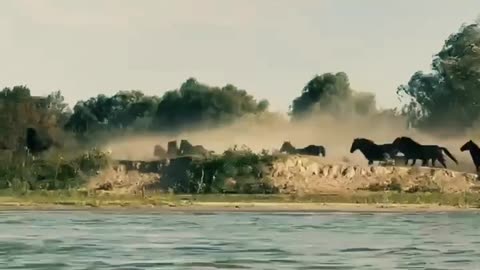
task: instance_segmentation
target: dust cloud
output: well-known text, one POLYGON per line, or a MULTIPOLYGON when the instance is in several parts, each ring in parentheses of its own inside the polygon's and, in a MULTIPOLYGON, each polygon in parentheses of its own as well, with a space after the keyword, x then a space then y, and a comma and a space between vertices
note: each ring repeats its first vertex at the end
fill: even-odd
POLYGON ((267 115, 246 117, 238 120, 232 124, 217 128, 199 129, 184 132, 175 137, 155 134, 137 134, 113 140, 106 145, 111 151, 114 159, 149 160, 154 159, 153 152, 154 145, 159 144, 166 148, 167 142, 173 140, 187 139, 194 145, 200 144, 216 153, 220 153, 235 145, 246 145, 255 152, 259 152, 264 149, 271 151, 278 150, 284 141, 289 141, 297 148, 304 147, 311 144, 322 145, 326 147, 326 155, 325 162, 347 162, 351 164, 366 165, 367 161, 359 151, 352 154, 349 152, 353 138, 361 137, 370 139, 379 144, 392 142, 397 136, 408 136, 423 144, 436 144, 446 147, 460 161, 458 166, 447 157, 447 165, 450 169, 468 172, 474 172, 474 167, 468 152, 460 152, 460 147, 471 137, 465 136, 459 136, 447 139, 441 139, 407 128, 405 119, 397 116, 386 115, 378 115, 367 117, 350 117, 346 119, 341 119, 326 115, 318 115, 299 121, 291 122, 287 117, 276 114, 265 114, 267 115))

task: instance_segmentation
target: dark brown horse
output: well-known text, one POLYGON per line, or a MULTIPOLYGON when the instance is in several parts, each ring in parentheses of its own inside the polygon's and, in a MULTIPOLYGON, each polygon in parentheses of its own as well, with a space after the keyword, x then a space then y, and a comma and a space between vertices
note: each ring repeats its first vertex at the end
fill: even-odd
POLYGON ((480 149, 478 145, 476 144, 471 140, 470 140, 464 144, 460 149, 462 152, 467 150, 469 151, 473 161, 477 173, 479 172, 480 164, 480 149))
POLYGON ((387 161, 395 158, 398 151, 394 148, 392 144, 382 144, 378 145, 371 140, 364 138, 356 138, 353 142, 350 149, 350 153, 356 152, 354 151, 359 150, 364 156, 368 161, 368 165, 372 165, 374 161, 381 162, 387 162, 387 161))
POLYGON ((395 148, 405 155, 405 164, 408 165, 408 160, 413 160, 412 165, 413 166, 419 158, 422 162, 422 166, 428 166, 428 161, 431 160, 432 166, 435 166, 435 161, 439 161, 445 169, 446 167, 446 161, 442 153, 444 153, 449 157, 457 164, 459 163, 454 156, 444 147, 436 145, 423 145, 419 143, 408 137, 399 137, 394 140, 393 144, 395 148))
POLYGON ((310 155, 317 156, 321 155, 325 158, 326 152, 324 146, 318 145, 308 145, 307 147, 301 148, 295 148, 289 141, 285 141, 282 145, 280 149, 280 152, 291 154, 310 155))
POLYGON ((214 153, 213 151, 210 151, 201 145, 192 145, 189 141, 185 140, 181 140, 180 145, 180 154, 183 155, 195 155, 208 156, 214 153))
POLYGON ((154 156, 158 158, 162 159, 167 157, 167 151, 160 145, 155 145, 154 148, 154 156))
POLYGON ((167 144, 167 156, 170 157, 177 157, 179 154, 179 150, 177 145, 177 141, 175 140, 171 141, 170 140, 167 144))

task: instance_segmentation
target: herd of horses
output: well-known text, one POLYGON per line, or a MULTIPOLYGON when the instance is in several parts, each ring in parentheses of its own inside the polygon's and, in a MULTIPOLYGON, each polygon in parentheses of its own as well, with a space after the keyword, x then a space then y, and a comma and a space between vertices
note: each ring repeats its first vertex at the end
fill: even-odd
MULTIPOLYGON (((382 164, 395 163, 396 160, 404 160, 405 165, 409 165, 414 166, 419 159, 422 166, 436 166, 437 161, 445 168, 447 168, 445 155, 458 165, 458 162, 454 155, 445 147, 437 145, 427 145, 421 144, 409 137, 397 137, 392 143, 378 144, 369 139, 363 138, 355 138, 350 148, 350 154, 356 151, 360 151, 367 160, 370 166, 375 162, 382 164)), ((161 145, 155 145, 154 150, 154 156, 161 158, 169 158, 186 155, 197 155, 207 157, 215 153, 208 150, 201 145, 192 145, 189 141, 182 139, 178 148, 176 140, 168 142, 166 151, 161 145)), ((319 156, 326 157, 326 150, 324 146, 320 145, 309 145, 303 148, 297 148, 289 141, 285 141, 280 148, 280 153, 319 156)), ((479 172, 480 166, 480 147, 470 139, 460 149, 462 152, 469 151, 473 161, 476 171, 479 172)))
MULTIPOLYGON (((445 168, 447 168, 445 155, 458 164, 457 160, 451 152, 445 147, 437 145, 427 145, 421 144, 409 137, 398 137, 391 143, 381 144, 377 144, 372 140, 364 138, 355 138, 352 143, 349 153, 353 153, 359 150, 368 161, 368 164, 371 165, 375 162, 382 163, 387 163, 404 158, 405 165, 409 165, 409 162, 412 161, 410 165, 414 166, 419 159, 422 166, 429 166, 429 161, 431 166, 434 166, 437 161, 445 168)), ((297 149, 288 141, 283 143, 280 151, 292 154, 298 154, 319 156, 320 155, 325 156, 325 147, 320 145, 310 145, 304 148, 297 149)), ((480 147, 471 140, 470 140, 460 147, 460 152, 469 151, 473 161, 476 171, 479 172, 480 166, 480 147)))
POLYGON ((187 140, 183 139, 180 141, 180 145, 178 148, 177 140, 169 141, 167 144, 167 150, 160 145, 154 145, 154 156, 161 159, 166 158, 171 158, 180 156, 189 155, 193 156, 198 155, 203 157, 207 157, 213 154, 214 152, 207 149, 201 145, 193 145, 187 140))

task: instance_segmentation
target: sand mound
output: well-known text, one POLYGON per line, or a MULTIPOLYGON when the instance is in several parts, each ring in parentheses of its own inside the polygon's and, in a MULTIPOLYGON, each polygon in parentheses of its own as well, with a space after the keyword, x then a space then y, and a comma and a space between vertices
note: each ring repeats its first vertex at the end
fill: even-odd
POLYGON ((383 188, 388 189, 400 189, 411 192, 420 191, 438 191, 447 193, 466 192, 475 191, 477 175, 438 168, 420 167, 372 166, 365 166, 353 165, 346 163, 339 163, 331 164, 327 163, 320 158, 300 156, 290 156, 283 160, 275 162, 272 167, 270 176, 274 185, 279 188, 282 193, 293 193, 310 194, 330 192, 340 192, 360 190, 368 190, 377 191, 383 188))
POLYGON ((150 173, 141 172, 137 170, 128 168, 124 165, 119 164, 108 168, 104 170, 95 177, 90 180, 86 189, 95 190, 114 191, 115 193, 134 194, 143 190, 147 186, 151 185, 160 181, 160 175, 154 172, 150 173))

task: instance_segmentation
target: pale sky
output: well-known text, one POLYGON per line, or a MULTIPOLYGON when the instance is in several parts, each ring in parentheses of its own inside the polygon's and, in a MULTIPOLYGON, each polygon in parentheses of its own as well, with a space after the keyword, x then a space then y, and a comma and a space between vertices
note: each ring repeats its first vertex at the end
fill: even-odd
POLYGON ((432 55, 439 51, 445 39, 463 24, 473 22, 480 13, 480 0, 399 0, 395 1, 375 0, 284 0, 107 0, 79 0, 75 1, 53 0, 1 0, 0 5, 0 88, 21 84, 30 87, 36 96, 60 89, 71 104, 99 93, 112 94, 120 90, 138 89, 150 94, 162 95, 165 91, 177 88, 190 76, 208 84, 220 86, 230 83, 246 90, 258 98, 267 98, 274 110, 286 111, 292 100, 315 74, 343 71, 349 75, 352 87, 357 90, 374 92, 381 107, 392 107, 399 104, 395 93, 398 84, 406 83, 415 70, 429 70, 432 55))

